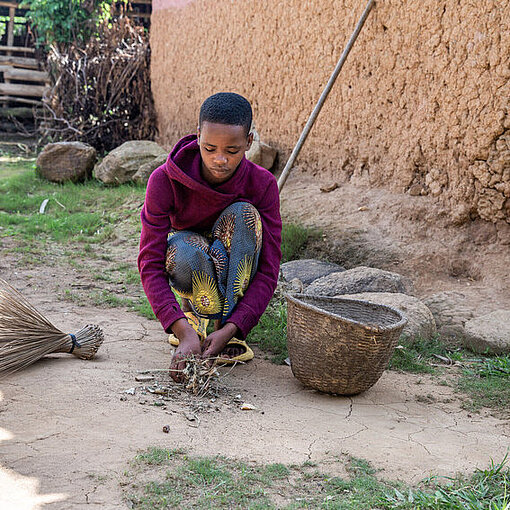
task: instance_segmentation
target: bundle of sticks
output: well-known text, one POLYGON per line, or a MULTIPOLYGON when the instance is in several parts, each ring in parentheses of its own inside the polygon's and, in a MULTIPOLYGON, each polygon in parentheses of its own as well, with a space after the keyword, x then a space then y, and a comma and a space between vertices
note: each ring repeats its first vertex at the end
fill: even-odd
POLYGON ((46 355, 52 353, 69 353, 82 359, 92 359, 105 338, 102 331, 97 325, 87 325, 74 334, 67 334, 57 328, 23 297, 20 293, 4 280, 0 279, 0 377, 27 367, 46 355))

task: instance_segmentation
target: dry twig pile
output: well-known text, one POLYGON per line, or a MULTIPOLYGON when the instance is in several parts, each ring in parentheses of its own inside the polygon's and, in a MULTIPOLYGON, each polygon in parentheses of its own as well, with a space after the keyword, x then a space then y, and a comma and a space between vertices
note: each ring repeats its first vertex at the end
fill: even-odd
POLYGON ((127 17, 121 17, 111 25, 104 24, 100 27, 98 37, 94 37, 82 48, 72 44, 65 49, 52 47, 47 59, 48 69, 52 85, 43 100, 44 109, 37 120, 42 141, 80 141, 88 143, 102 153, 107 152, 128 140, 153 139, 156 133, 155 113, 150 86, 150 52, 148 36, 141 27, 134 27, 127 17))
POLYGON ((209 361, 192 355, 187 361, 183 373, 184 379, 183 384, 185 389, 190 393, 199 397, 206 395, 211 386, 212 382, 219 380, 219 373, 215 365, 211 365, 209 361))

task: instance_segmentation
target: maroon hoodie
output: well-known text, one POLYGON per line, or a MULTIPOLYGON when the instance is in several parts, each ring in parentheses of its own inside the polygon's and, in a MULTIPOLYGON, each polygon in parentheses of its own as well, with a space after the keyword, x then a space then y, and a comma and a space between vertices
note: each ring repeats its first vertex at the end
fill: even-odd
POLYGON ((259 211, 263 227, 262 247, 257 271, 253 280, 228 320, 239 327, 241 340, 245 338, 249 332, 257 323, 272 297, 277 284, 281 254, 281 221, 279 209, 279 195, 276 180, 269 171, 243 158, 236 171, 228 181, 212 187, 201 176, 201 158, 196 135, 188 135, 179 141, 170 154, 165 164, 155 170, 148 180, 145 202, 141 214, 142 227, 138 265, 143 287, 154 312, 167 333, 171 333, 171 325, 184 316, 170 288, 165 271, 165 258, 169 229, 202 231, 210 230, 222 211, 234 202, 241 201, 251 203, 259 211))

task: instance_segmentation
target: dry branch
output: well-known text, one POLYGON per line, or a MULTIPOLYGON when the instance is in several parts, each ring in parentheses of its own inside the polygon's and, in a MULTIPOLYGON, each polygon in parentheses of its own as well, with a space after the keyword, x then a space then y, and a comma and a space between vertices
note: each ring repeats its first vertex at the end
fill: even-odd
POLYGON ((51 86, 43 99, 44 109, 38 120, 39 130, 43 141, 82 141, 88 143, 101 152, 107 152, 128 140, 141 139, 153 139, 156 133, 155 113, 150 86, 150 51, 148 37, 141 27, 134 27, 126 17, 119 19, 110 26, 100 26, 98 38, 94 38, 83 48, 71 46, 64 50, 53 47, 47 58, 51 86))

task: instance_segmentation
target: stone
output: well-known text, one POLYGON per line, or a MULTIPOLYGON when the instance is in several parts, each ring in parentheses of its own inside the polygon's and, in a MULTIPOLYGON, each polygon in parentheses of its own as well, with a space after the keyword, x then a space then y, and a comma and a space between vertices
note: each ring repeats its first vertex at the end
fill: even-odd
POLYGON ((337 264, 313 259, 302 259, 298 260, 292 260, 281 265, 281 271, 284 279, 289 282, 296 278, 299 278, 305 287, 319 278, 326 276, 334 272, 342 272, 346 270, 337 264))
POLYGON ((39 155, 36 162, 37 173, 42 177, 52 182, 62 183, 66 181, 79 182, 91 177, 93 168, 97 157, 97 152, 93 147, 85 143, 79 142, 59 142, 47 144, 39 155))
POLYGON ((425 195, 427 194, 427 190, 425 186, 423 184, 419 183, 414 183, 416 184, 411 185, 408 191, 409 195, 414 196, 418 196, 425 195))
POLYGON ((491 354, 506 354, 510 353, 510 310, 498 310, 488 314, 474 318, 466 322, 465 327, 465 334, 464 345, 468 348, 476 352, 488 352, 491 354))
POLYGON ((317 295, 332 296, 346 294, 352 294, 364 292, 387 292, 408 294, 412 294, 413 290, 412 282, 408 279, 399 274, 364 266, 361 266, 341 272, 334 272, 312 282, 304 292, 308 295, 317 295))
POLYGON ((277 154, 278 153, 276 149, 261 141, 259 135, 256 130, 252 130, 254 137, 253 142, 249 150, 246 154, 246 158, 256 164, 268 170, 270 170, 274 165, 277 154))
POLYGON ((425 304, 415 297, 400 293, 384 292, 367 292, 362 293, 343 295, 338 297, 363 300, 378 304, 387 305, 400 311, 406 317, 408 321, 401 334, 401 340, 405 340, 412 343, 416 339, 428 340, 434 338, 437 333, 435 321, 431 312, 425 304))
POLYGON ((455 291, 439 292, 421 300, 430 310, 434 318, 438 332, 443 338, 452 340, 456 339, 462 341, 465 335, 465 323, 469 320, 473 318, 473 311, 465 305, 466 300, 463 294, 455 291))
POLYGON ((94 168, 94 174, 97 179, 108 185, 116 185, 125 183, 131 181, 133 177, 143 164, 147 164, 163 154, 167 154, 166 150, 153 141, 135 141, 126 142, 113 150, 94 168))
POLYGON ((281 278, 278 282, 277 287, 275 291, 274 296, 276 300, 283 298, 287 294, 291 294, 291 295, 303 293, 304 288, 303 283, 299 278, 295 278, 290 281, 286 281, 285 279, 281 278))
POLYGON ((146 184, 149 178, 153 171, 164 164, 167 160, 168 154, 166 153, 162 154, 142 165, 134 175, 132 179, 135 183, 142 185, 142 184, 146 184))

